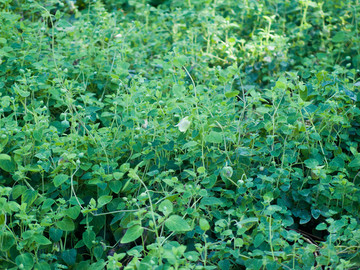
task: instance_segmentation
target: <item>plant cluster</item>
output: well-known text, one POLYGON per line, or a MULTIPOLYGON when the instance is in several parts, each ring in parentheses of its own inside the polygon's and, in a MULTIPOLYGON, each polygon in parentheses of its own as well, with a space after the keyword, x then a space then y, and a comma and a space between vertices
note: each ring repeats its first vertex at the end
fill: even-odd
POLYGON ((360 54, 359 22, 360 6, 358 0, 300 1, 164 0, 76 0, 0 0, 0 269, 128 269, 360 269, 360 149, 360 83, 359 78, 360 54))

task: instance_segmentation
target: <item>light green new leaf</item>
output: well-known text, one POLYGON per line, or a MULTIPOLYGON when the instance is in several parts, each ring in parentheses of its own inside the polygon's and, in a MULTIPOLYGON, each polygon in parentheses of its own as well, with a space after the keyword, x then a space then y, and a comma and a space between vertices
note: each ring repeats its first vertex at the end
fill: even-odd
POLYGON ((225 96, 228 98, 237 97, 235 96, 239 95, 240 92, 238 91, 233 91, 225 93, 225 96))
POLYGON ((202 218, 200 218, 199 222, 200 228, 201 230, 206 231, 210 229, 210 225, 208 221, 206 219, 202 218))

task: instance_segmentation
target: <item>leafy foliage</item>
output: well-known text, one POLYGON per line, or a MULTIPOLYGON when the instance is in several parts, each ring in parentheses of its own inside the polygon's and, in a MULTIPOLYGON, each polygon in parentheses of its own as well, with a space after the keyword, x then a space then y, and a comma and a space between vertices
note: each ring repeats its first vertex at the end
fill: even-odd
POLYGON ((359 223, 360 181, 359 125, 360 109, 359 81, 360 45, 357 1, 254 1, 207 0, 125 1, 46 1, 2 0, 0 4, 0 194, 0 264, 3 269, 304 269, 359 269, 360 227, 359 223))

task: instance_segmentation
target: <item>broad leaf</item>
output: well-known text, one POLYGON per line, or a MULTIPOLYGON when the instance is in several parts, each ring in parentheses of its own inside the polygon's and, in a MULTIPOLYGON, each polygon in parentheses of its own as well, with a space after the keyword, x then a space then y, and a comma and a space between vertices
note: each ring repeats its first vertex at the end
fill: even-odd
POLYGON ((98 199, 98 207, 102 207, 104 205, 108 204, 110 201, 111 203, 111 201, 113 197, 111 196, 104 195, 102 196, 98 199))
POLYGON ((125 244, 131 242, 135 241, 135 240, 141 236, 144 230, 144 228, 139 225, 135 225, 127 229, 127 230, 125 234, 121 240, 121 243, 125 244))
POLYGON ((177 215, 171 215, 165 222, 165 226, 171 231, 179 232, 192 230, 191 229, 191 228, 185 220, 181 217, 177 215))
POLYGON ((15 261, 19 268, 25 270, 29 270, 33 268, 34 262, 33 256, 29 253, 23 253, 25 254, 21 254, 16 257, 15 261))
POLYGON ((164 200, 164 201, 160 203, 159 208, 160 211, 166 216, 167 216, 173 212, 173 204, 168 200, 164 200))
POLYGON ((354 157, 356 158, 350 162, 348 166, 354 168, 360 167, 360 156, 356 156, 358 157, 354 157))
POLYGON ((222 134, 219 132, 211 131, 210 134, 205 137, 206 142, 213 143, 219 143, 223 142, 222 138, 222 134))
POLYGON ((61 256, 63 260, 64 260, 66 264, 71 265, 75 264, 76 260, 77 253, 76 249, 69 249, 71 250, 66 250, 63 252, 62 252, 61 256))
POLYGON ((55 187, 57 187, 64 183, 67 179, 68 181, 69 176, 64 174, 60 174, 56 176, 55 175, 54 182, 55 187))
POLYGON ((203 229, 201 230, 206 231, 210 229, 210 225, 208 221, 206 219, 202 218, 200 218, 199 223, 200 229, 203 229))
POLYGON ((0 154, 0 168, 5 171, 8 172, 13 172, 15 169, 15 165, 12 161, 10 156, 6 154, 0 154))
POLYGON ((66 218, 63 218, 63 220, 56 222, 57 227, 62 230, 65 231, 73 231, 75 229, 75 225, 73 221, 73 220, 68 217, 64 217, 66 218))
POLYGON ((95 240, 96 234, 91 230, 87 230, 83 233, 82 238, 85 244, 90 250, 93 245, 94 245, 93 242, 95 240))

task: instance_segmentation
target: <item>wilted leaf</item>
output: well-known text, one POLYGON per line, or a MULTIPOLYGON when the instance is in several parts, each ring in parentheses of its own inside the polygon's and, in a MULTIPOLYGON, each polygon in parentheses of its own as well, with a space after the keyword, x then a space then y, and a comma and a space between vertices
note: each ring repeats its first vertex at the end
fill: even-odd
POLYGON ((179 132, 186 132, 190 126, 191 122, 188 119, 188 117, 184 117, 186 118, 181 119, 179 123, 175 126, 181 131, 179 132))

